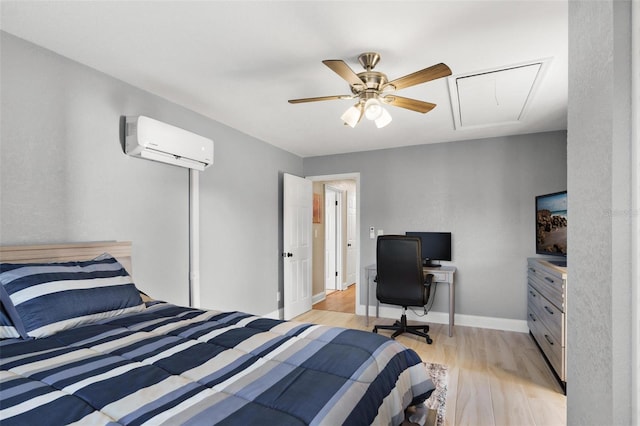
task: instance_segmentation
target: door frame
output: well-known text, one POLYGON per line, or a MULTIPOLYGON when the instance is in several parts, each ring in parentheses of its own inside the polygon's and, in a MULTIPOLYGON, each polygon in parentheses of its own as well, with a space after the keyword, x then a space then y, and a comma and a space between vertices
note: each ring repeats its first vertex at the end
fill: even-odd
POLYGON ((361 222, 360 216, 361 196, 360 182, 361 178, 359 172, 352 172, 350 173, 310 176, 306 176, 306 179, 313 181, 327 181, 350 180, 355 181, 356 187, 356 239, 357 243, 356 254, 356 280, 355 284, 356 302, 355 310, 357 315, 365 315, 365 307, 361 305, 360 291, 359 291, 362 280, 360 255, 361 251, 361 240, 360 236, 361 222))
POLYGON ((356 232, 358 228, 358 224, 356 220, 356 207, 355 203, 357 199, 357 195, 354 190, 352 191, 346 190, 346 200, 344 208, 346 218, 345 231, 346 255, 343 257, 346 258, 346 265, 344 269, 343 289, 347 289, 351 284, 355 283, 358 272, 356 268, 357 247, 359 246, 359 241, 356 240, 356 232))
MULTIPOLYGON (((631 109, 632 117, 631 121, 632 149, 632 186, 631 201, 632 212, 631 216, 632 226, 631 246, 632 244, 631 263, 632 282, 640 283, 640 147, 640 59, 637 54, 640 50, 640 5, 636 2, 631 3, 631 42, 632 46, 631 81, 632 90, 631 99, 631 109)), ((632 424, 640 426, 640 287, 632 285, 632 364, 632 424)))

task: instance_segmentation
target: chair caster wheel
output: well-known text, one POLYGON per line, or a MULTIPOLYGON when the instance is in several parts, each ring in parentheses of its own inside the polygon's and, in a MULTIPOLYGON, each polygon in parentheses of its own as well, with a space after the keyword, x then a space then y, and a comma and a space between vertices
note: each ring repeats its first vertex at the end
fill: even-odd
POLYGON ((432 344, 433 340, 431 338, 427 337, 426 340, 427 344, 432 344))

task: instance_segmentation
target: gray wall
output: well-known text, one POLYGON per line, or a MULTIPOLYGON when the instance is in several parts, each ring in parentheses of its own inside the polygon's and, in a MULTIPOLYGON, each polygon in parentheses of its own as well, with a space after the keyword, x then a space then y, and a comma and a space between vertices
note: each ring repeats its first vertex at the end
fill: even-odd
POLYGON ((281 210, 280 184, 282 171, 301 175, 302 159, 101 73, 5 33, 1 32, 1 94, 0 115, 2 122, 0 137, 0 243, 4 245, 106 240, 133 240, 134 278, 138 286, 158 298, 182 305, 188 304, 188 169, 128 157, 122 152, 119 129, 121 115, 146 115, 212 138, 215 142, 216 164, 201 174, 201 216, 202 283, 202 304, 210 308, 228 307, 263 314, 277 310, 276 291, 282 288, 282 275, 277 258, 281 210))
POLYGON ((631 97, 631 1, 603 0, 602 1, 569 1, 569 65, 568 152, 569 229, 568 288, 568 391, 567 396, 569 425, 631 425, 631 300, 632 288, 630 255, 631 251, 631 97))
POLYGON ((282 233, 282 194, 283 172, 302 176, 302 162, 301 158, 226 127, 215 139, 226 142, 216 144, 216 156, 219 161, 202 175, 200 180, 201 214, 201 260, 202 306, 211 308, 230 310, 240 310, 261 315, 270 314, 283 307, 283 302, 277 303, 277 291, 284 292, 283 270, 281 254, 283 250, 282 233))
MULTIPOLYGON (((417 146, 411 147, 303 159, 305 175, 315 175, 361 172, 361 221, 360 225, 361 266, 375 262, 375 240, 369 239, 369 227, 373 226, 389 234, 410 231, 452 231, 452 263, 458 267, 456 278, 456 314, 463 314, 521 320, 526 320, 526 257, 535 255, 534 234, 534 198, 538 195, 566 189, 566 132, 552 132, 508 137, 417 146)), ((446 291, 437 293, 433 311, 448 312, 446 291)), ((365 299, 362 285, 361 300, 365 299)))

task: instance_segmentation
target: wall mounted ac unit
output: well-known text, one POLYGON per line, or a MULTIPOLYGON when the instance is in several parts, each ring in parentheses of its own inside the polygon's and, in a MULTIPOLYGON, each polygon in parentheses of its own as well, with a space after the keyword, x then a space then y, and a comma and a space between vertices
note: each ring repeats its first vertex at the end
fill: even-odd
POLYGON ((171 164, 201 171, 213 163, 213 141, 207 138, 171 125, 143 116, 127 116, 126 120, 125 151, 128 155, 171 164))

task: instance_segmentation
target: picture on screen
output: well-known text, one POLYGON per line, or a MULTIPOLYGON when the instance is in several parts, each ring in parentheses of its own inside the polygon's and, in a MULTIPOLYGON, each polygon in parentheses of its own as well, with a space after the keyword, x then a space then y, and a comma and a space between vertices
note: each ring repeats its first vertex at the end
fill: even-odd
POLYGON ((541 254, 545 254, 567 256, 567 192, 565 191, 536 197, 536 253, 541 254))

